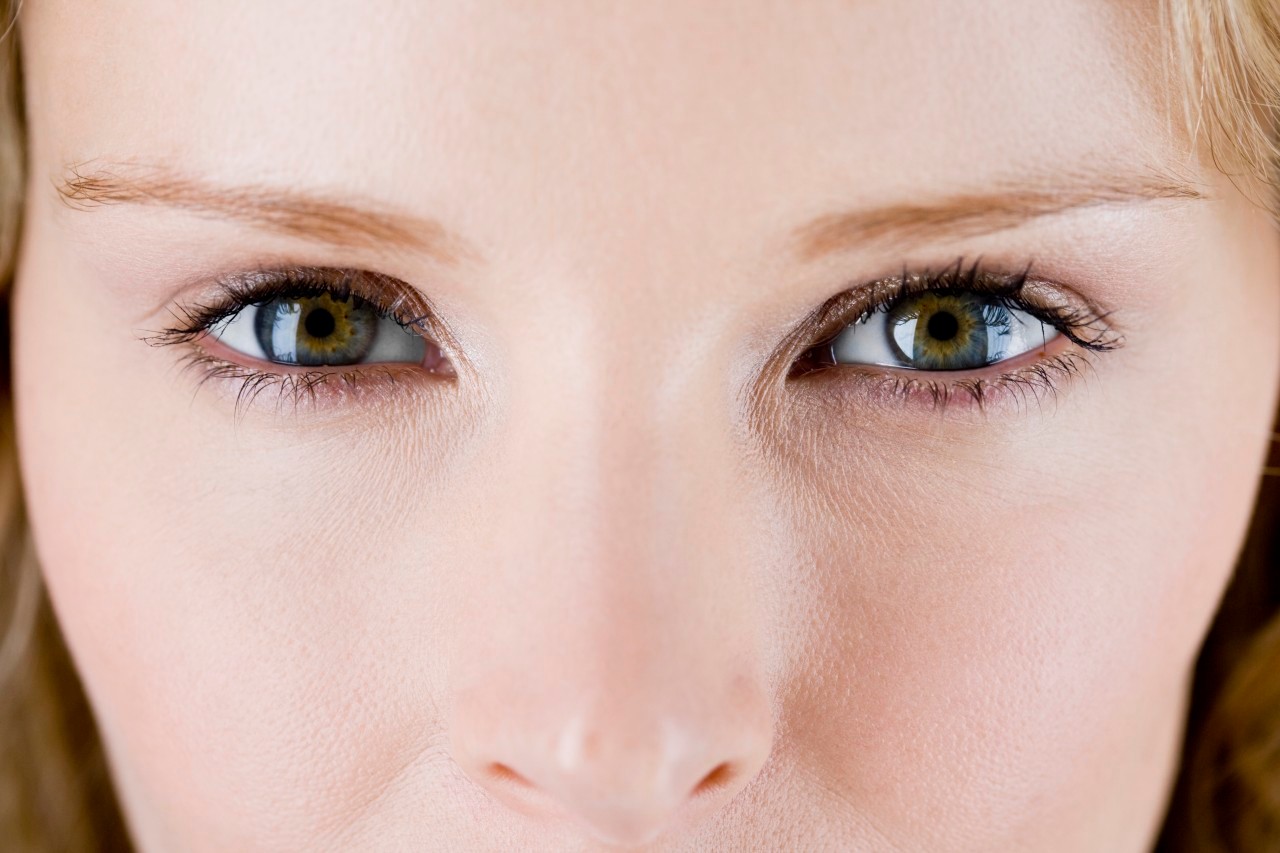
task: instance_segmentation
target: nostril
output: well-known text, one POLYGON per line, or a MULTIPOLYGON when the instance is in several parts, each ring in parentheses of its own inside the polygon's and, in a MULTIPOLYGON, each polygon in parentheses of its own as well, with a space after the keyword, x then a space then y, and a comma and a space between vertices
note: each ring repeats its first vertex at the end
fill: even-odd
POLYGON ((519 812, 530 815, 548 815, 558 813, 560 809, 559 804, 536 782, 507 764, 500 762, 491 762, 483 765, 483 774, 478 777, 488 792, 502 802, 519 812))
POLYGON ((723 762, 714 768, 699 781, 690 794, 691 798, 699 797, 721 789, 728 785, 733 775, 733 771, 729 762, 723 762))
POLYGON ((507 765, 499 762, 494 762, 489 767, 489 774, 497 781, 518 787, 533 787, 532 783, 519 773, 507 765))

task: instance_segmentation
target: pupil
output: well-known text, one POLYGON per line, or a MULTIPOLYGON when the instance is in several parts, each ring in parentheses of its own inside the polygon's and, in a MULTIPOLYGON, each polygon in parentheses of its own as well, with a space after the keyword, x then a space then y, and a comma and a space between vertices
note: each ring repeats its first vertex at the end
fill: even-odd
POLYGON ((959 330, 959 323, 956 317, 948 312, 937 312, 930 317, 927 323, 927 332, 934 339, 940 341, 948 341, 954 338, 959 330))
POLYGON ((305 319, 304 324, 307 334, 314 338, 321 339, 330 335, 335 331, 336 325, 335 319, 329 311, 321 307, 310 312, 305 319))

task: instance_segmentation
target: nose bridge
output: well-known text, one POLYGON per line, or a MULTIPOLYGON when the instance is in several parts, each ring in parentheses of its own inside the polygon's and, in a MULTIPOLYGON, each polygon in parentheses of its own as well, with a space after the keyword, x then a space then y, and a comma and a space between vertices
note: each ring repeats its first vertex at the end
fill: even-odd
MULTIPOLYGON (((692 370, 667 356, 682 342, 676 329, 638 330, 623 316, 579 325, 579 329, 542 348, 545 355, 535 369, 524 369, 512 378, 510 402, 496 451, 504 457, 501 495, 493 507, 511 531, 530 521, 537 526, 526 546, 538 543, 538 554, 567 566, 591 567, 594 573, 609 565, 613 581, 653 592, 674 582, 696 582, 712 564, 729 560, 729 553, 749 544, 735 527, 748 522, 739 484, 740 472, 723 382, 714 370, 692 370), (682 578, 665 577, 661 586, 644 582, 648 573, 664 572, 681 563, 701 567, 699 574, 686 567, 682 578)), ((520 561, 535 556, 526 551, 520 561)))
POLYGON ((499 442, 508 476, 490 504, 491 550, 476 554, 496 576, 486 587, 488 622, 470 621, 458 668, 452 725, 455 755, 467 773, 500 798, 527 811, 531 800, 576 819, 605 840, 642 840, 699 803, 706 806, 730 796, 753 776, 769 751, 772 727, 756 649, 755 597, 750 579, 750 536, 732 451, 728 414, 709 401, 724 395, 688 381, 679 389, 644 363, 623 358, 570 358, 572 381, 540 379, 521 383, 499 442))

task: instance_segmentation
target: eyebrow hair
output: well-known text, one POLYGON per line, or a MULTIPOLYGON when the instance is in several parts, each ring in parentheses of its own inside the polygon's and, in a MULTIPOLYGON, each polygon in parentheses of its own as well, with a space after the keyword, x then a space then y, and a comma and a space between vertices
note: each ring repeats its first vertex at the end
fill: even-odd
POLYGON ((131 166, 89 170, 88 164, 71 165, 55 184, 59 197, 70 208, 84 211, 115 204, 157 205, 227 218, 270 229, 284 235, 349 248, 401 249, 429 254, 448 264, 478 257, 478 252, 459 236, 451 233, 436 220, 394 212, 375 204, 351 204, 318 194, 265 185, 222 186, 163 169, 131 166))
MULTIPOLYGON (((399 248, 429 254, 451 265, 480 255, 468 242, 435 220, 388 211, 376 205, 349 204, 320 195, 265 185, 220 186, 162 169, 131 166, 89 170, 87 163, 69 166, 64 176, 55 182, 59 197, 71 209, 86 210, 113 204, 160 205, 239 220, 291 236, 343 247, 399 248)), ((971 237, 1011 228, 1031 220, 1079 208, 1159 200, 1199 200, 1207 197, 1189 182, 1157 173, 1124 177, 1075 177, 1057 186, 1042 180, 1022 184, 1008 180, 986 192, 964 192, 933 200, 835 212, 820 216, 794 231, 794 254, 804 262, 869 242, 889 240, 948 239, 971 237)))
POLYGON ((794 232, 794 254, 806 261, 865 243, 884 240, 949 239, 973 237, 1011 228, 1035 219, 1079 208, 1163 200, 1201 200, 1208 197, 1188 181, 1153 173, 1141 176, 1088 178, 1081 175, 1056 186, 1040 180, 1021 184, 1009 180, 986 191, 964 192, 934 200, 889 205, 882 207, 823 214, 794 232))

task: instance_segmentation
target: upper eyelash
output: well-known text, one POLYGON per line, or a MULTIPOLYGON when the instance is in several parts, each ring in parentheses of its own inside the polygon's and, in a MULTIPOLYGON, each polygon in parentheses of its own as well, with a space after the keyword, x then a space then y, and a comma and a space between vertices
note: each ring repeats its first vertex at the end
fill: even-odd
MULTIPOLYGON (((143 341, 153 346, 194 343, 220 322, 253 305, 262 305, 274 299, 316 296, 322 293, 361 300, 380 318, 389 319, 428 338, 434 346, 453 339, 446 325, 438 318, 422 296, 409 285, 390 276, 349 268, 296 267, 267 268, 233 275, 214 281, 215 296, 178 304, 170 309, 175 321, 170 327, 142 335, 143 341)), ((200 373, 197 389, 215 378, 238 381, 234 410, 237 420, 263 392, 273 388, 278 404, 292 402, 295 408, 304 401, 314 401, 321 387, 329 386, 350 391, 359 390, 367 379, 375 377, 395 385, 398 373, 385 364, 361 365, 328 370, 287 371, 241 365, 212 354, 195 345, 181 358, 182 367, 200 373)))
POLYGON ((177 305, 171 311, 176 321, 174 325, 150 334, 143 338, 150 344, 159 346, 193 341, 224 320, 252 305, 260 306, 275 299, 307 297, 328 293, 342 300, 355 299, 369 306, 379 318, 391 320, 405 328, 428 334, 432 313, 419 305, 412 313, 405 310, 417 301, 409 287, 398 280, 388 276, 351 269, 284 267, 239 274, 215 281, 219 296, 213 302, 199 301, 177 305), (387 292, 395 294, 390 301, 386 301, 387 292))
MULTIPOLYGON (((1047 305, 1023 298, 1023 291, 1032 280, 1030 266, 1014 274, 987 272, 979 259, 965 268, 962 258, 945 268, 914 273, 904 269, 902 274, 843 291, 816 308, 788 337, 776 354, 794 353, 803 345, 800 358, 790 358, 793 372, 805 354, 831 342, 842 330, 892 308, 909 297, 923 292, 980 294, 989 297, 995 304, 1025 312, 1055 329, 1086 351, 1101 352, 1120 348, 1125 340, 1106 312, 1083 299, 1071 304, 1047 305)), ((390 276, 353 269, 296 267, 280 267, 233 275, 215 282, 219 296, 213 302, 195 301, 172 308, 175 325, 144 336, 144 341, 157 346, 195 341, 218 323, 249 306, 281 298, 313 296, 325 293, 364 301, 381 317, 424 334, 435 342, 450 338, 446 328, 410 286, 390 276)), ((330 372, 312 371, 303 376, 239 366, 202 352, 188 359, 205 370, 205 380, 219 375, 244 381, 240 398, 252 397, 273 382, 296 397, 314 393, 318 385, 337 378, 349 384, 355 382, 357 370, 330 372)), ((922 389, 944 403, 954 390, 964 390, 981 404, 984 391, 993 385, 989 380, 948 380, 944 382, 902 377, 893 380, 897 394, 922 389)), ((1065 354, 1024 371, 1027 375, 1001 377, 1016 384, 1042 385, 1050 392, 1056 391, 1049 375, 1056 371, 1069 374, 1081 371, 1080 355, 1065 354)))
POLYGON ((867 320, 876 313, 887 312, 910 297, 926 292, 944 294, 973 294, 985 296, 999 306, 1024 312, 1055 329, 1081 348, 1094 352, 1105 352, 1123 346, 1124 337, 1111 320, 1111 313, 1082 300, 1077 304, 1046 305, 1024 298, 1023 292, 1032 280, 1030 265, 1013 274, 992 273, 984 269, 980 258, 966 267, 962 258, 946 268, 913 273, 906 269, 897 277, 883 279, 844 291, 828 300, 803 322, 797 331, 798 337, 811 341, 792 365, 793 374, 806 355, 829 344, 848 327, 867 320))

